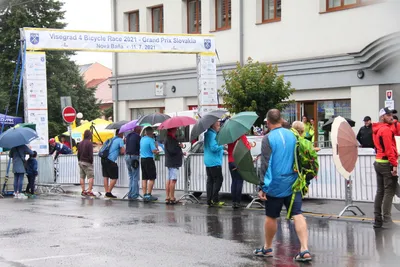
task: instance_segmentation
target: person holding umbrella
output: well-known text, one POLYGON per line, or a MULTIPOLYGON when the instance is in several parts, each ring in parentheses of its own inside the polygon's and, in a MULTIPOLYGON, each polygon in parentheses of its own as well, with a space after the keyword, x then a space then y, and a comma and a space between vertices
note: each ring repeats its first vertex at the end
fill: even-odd
POLYGON ((218 144, 216 138, 218 133, 220 129, 220 121, 217 121, 208 129, 204 136, 204 162, 206 167, 207 179, 207 204, 210 206, 222 206, 226 203, 219 201, 219 192, 221 188, 223 182, 222 165, 224 146, 218 144))
POLYGON ((33 155, 33 151, 26 145, 19 145, 21 146, 14 147, 10 150, 9 155, 13 160, 14 186, 14 197, 17 198, 28 198, 24 195, 20 193, 22 193, 22 189, 24 177, 24 175, 26 171, 25 167, 26 161, 25 156, 26 154, 33 155))
POLYGON ((153 186, 157 175, 156 172, 156 167, 155 163, 154 158, 159 152, 154 139, 153 136, 154 131, 152 127, 146 127, 144 130, 146 135, 142 137, 140 141, 140 155, 142 175, 142 182, 143 198, 145 202, 152 201, 156 201, 159 199, 152 195, 153 186))
POLYGON ((179 128, 172 128, 168 129, 167 136, 165 143, 165 165, 168 169, 168 178, 166 186, 166 204, 176 204, 176 199, 174 193, 175 193, 175 189, 179 168, 182 167, 183 161, 183 150, 182 152, 183 145, 179 143, 176 137, 176 133, 179 128))
MULTIPOLYGON (((15 197, 19 198, 22 188, 23 178, 26 170, 25 165, 26 162, 25 157, 26 154, 32 155, 34 153, 25 145, 38 138, 37 132, 32 129, 24 127, 20 127, 16 128, 11 128, 0 135, 0 147, 5 148, 10 148, 9 156, 13 159, 14 185, 14 193, 15 197)), ((22 199, 26 196, 21 195, 22 199)))
POLYGON ((237 209, 241 207, 240 203, 242 197, 243 179, 241 175, 238 170, 237 164, 235 162, 233 154, 234 149, 238 141, 240 140, 249 148, 251 147, 245 135, 242 135, 241 137, 232 143, 228 144, 228 156, 229 168, 232 180, 231 187, 232 203, 232 207, 233 209, 237 209))

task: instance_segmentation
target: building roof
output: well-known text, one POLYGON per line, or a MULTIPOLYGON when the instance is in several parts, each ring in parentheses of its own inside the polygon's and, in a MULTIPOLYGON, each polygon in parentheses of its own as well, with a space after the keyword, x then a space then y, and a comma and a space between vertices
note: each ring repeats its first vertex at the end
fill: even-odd
POLYGON ((107 78, 105 79, 94 79, 88 82, 86 85, 87 88, 94 88, 96 87, 103 82, 109 79, 107 78))
POLYGON ((79 66, 79 71, 82 76, 90 67, 93 63, 90 64, 80 65, 79 66))

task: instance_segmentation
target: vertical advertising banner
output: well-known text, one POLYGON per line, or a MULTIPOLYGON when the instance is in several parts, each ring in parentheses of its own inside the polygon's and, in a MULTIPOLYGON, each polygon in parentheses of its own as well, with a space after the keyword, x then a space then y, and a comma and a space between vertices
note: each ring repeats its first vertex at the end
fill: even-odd
POLYGON ((199 88, 198 94, 199 110, 200 115, 201 115, 210 111, 218 109, 218 101, 217 80, 216 59, 215 55, 202 54, 198 54, 197 57, 198 88, 199 88))
POLYGON ((48 155, 48 121, 47 98, 46 62, 45 52, 26 52, 25 62, 24 83, 24 94, 25 122, 36 124, 36 130, 39 138, 30 143, 31 149, 36 151, 40 155, 48 155))

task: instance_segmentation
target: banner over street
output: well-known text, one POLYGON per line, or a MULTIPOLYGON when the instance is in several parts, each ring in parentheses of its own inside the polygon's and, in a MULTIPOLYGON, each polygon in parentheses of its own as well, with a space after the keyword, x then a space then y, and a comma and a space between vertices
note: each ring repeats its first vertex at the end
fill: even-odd
POLYGON ((39 50, 58 50, 81 51, 106 52, 124 52, 147 53, 178 53, 182 54, 215 53, 215 38, 211 35, 170 34, 124 32, 95 32, 40 28, 22 28, 21 33, 26 42, 26 48, 28 51, 39 50))

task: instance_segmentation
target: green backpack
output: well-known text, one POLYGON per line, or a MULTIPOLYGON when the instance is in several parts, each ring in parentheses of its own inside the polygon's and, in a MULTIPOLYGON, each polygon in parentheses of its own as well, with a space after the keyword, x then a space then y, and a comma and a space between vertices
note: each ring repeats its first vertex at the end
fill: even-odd
POLYGON ((293 193, 292 198, 286 219, 290 219, 292 207, 295 198, 296 192, 302 192, 303 197, 307 192, 308 186, 311 180, 317 176, 319 167, 318 157, 317 153, 314 148, 312 142, 306 139, 301 137, 296 130, 292 128, 291 130, 296 137, 297 140, 294 153, 295 159, 294 169, 298 174, 298 178, 292 186, 293 193))
POLYGON ((303 175, 306 181, 307 185, 309 185, 311 180, 315 178, 318 175, 319 165, 317 152, 315 150, 312 142, 306 139, 296 135, 297 141, 295 155, 297 158, 297 166, 295 166, 296 170, 302 175, 303 175))

